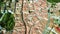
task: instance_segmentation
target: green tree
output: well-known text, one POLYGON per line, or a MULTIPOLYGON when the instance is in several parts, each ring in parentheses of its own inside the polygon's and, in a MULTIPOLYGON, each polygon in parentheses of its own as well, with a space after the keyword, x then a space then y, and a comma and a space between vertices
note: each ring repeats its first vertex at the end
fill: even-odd
POLYGON ((0 0, 0 20, 1 19, 0 21, 0 25, 1 27, 6 29, 6 31, 10 31, 13 30, 15 24, 14 19, 14 14, 10 13, 7 9, 7 6, 6 3, 9 2, 9 6, 11 9, 11 4, 12 0, 0 0), (1 8, 4 7, 3 10, 4 11, 1 11, 2 9, 1 8), (7 10, 7 13, 6 11, 7 10), (2 12, 3 12, 3 13, 2 14, 2 12), (2 16, 3 16, 3 17, 2 18, 2 16))

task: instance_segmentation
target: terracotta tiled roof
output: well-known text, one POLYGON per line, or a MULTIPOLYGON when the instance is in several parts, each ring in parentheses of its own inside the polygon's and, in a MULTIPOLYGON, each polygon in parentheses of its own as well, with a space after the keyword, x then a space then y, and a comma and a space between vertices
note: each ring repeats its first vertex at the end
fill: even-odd
MULTIPOLYGON (((23 4, 23 17, 24 17, 24 20, 27 26, 27 34, 29 34, 30 31, 30 34, 42 34, 43 30, 48 19, 47 19, 47 10, 43 8, 46 8, 46 2, 42 0, 38 0, 36 1, 34 0, 34 1, 30 1, 30 4, 29 1, 27 2, 26 0, 24 1, 24 4, 23 4), (29 9, 31 13, 29 13, 29 9), (33 2, 31 3, 31 2, 33 2), (36 24, 34 25, 34 24, 36 24)), ((17 3, 17 10, 16 10, 16 15, 15 18, 16 18, 16 24, 15 24, 15 28, 14 29, 17 29, 15 30, 15 33, 12 34, 16 34, 17 33, 17 34, 24 34, 25 31, 24 27, 25 28, 24 26, 21 19, 20 9, 22 8, 19 6, 18 5, 22 4, 22 1, 21 0, 17 3), (16 31, 16 30, 18 30, 16 31), (18 31, 18 32, 17 32, 18 31)), ((14 32, 14 31, 13 32, 14 32)))

